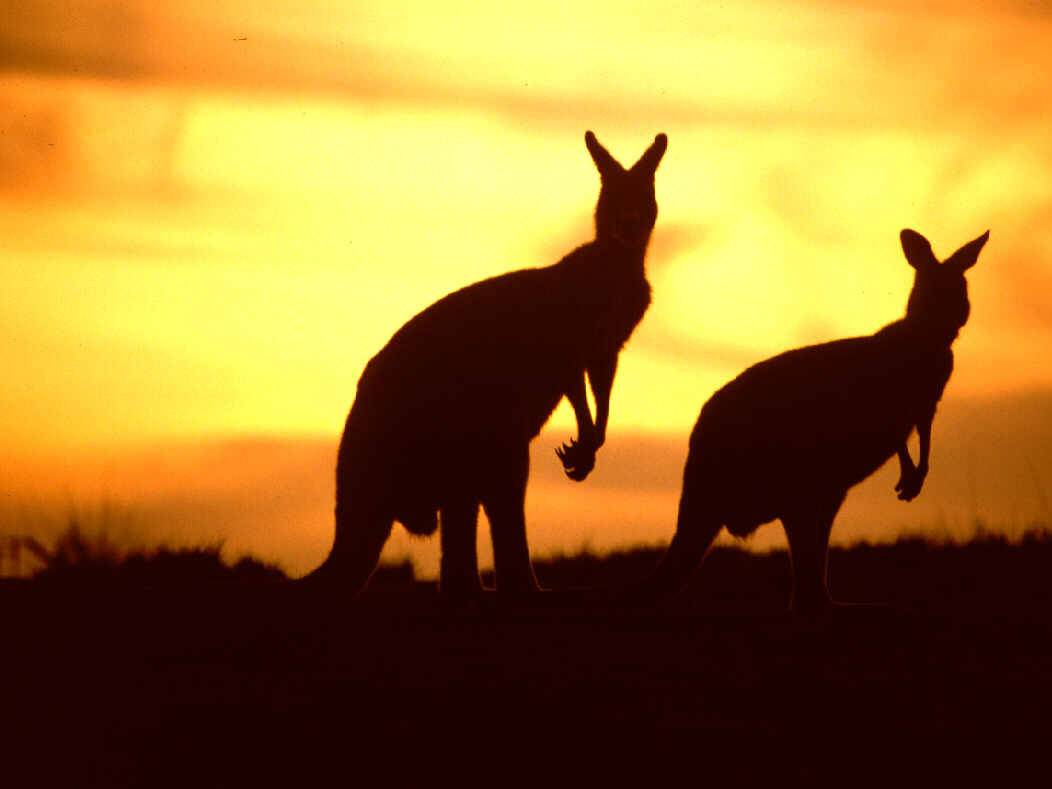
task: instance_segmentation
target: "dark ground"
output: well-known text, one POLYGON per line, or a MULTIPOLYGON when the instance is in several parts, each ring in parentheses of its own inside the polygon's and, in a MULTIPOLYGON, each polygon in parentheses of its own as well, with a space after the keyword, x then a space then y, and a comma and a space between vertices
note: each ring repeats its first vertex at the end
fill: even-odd
MULTIPOLYGON (((516 747, 536 754, 553 745, 581 750, 589 737, 636 740, 641 731, 690 729, 700 775, 733 775, 737 784, 770 770, 805 778, 853 743, 864 744, 866 774, 895 778, 888 736, 934 755, 942 742, 961 771, 997 740, 1024 752, 1023 740, 1052 732, 1052 538, 1036 534, 1017 546, 991 538, 959 546, 931 546, 919 541, 836 551, 831 559, 831 586, 838 599, 884 603, 884 607, 839 610, 823 621, 800 621, 785 613, 789 582, 787 557, 715 550, 686 594, 658 608, 633 610, 594 606, 541 609, 446 610, 431 584, 414 583, 405 571, 387 570, 357 602, 310 597, 259 572, 180 572, 159 562, 104 568, 66 568, 0 587, 5 646, 0 654, 7 768, 26 767, 46 785, 249 785, 245 764, 264 771, 271 760, 317 767, 342 784, 347 762, 369 761, 373 746, 406 750, 462 736, 468 744, 513 735, 516 747), (750 746, 759 757, 729 762, 715 758, 724 743, 750 746), (790 764, 763 758, 769 743, 798 749, 790 764), (72 783, 57 776, 68 769, 78 778, 72 783)), ((643 551, 605 558, 579 557, 537 564, 540 580, 552 588, 612 584, 643 576, 660 554, 643 551)))

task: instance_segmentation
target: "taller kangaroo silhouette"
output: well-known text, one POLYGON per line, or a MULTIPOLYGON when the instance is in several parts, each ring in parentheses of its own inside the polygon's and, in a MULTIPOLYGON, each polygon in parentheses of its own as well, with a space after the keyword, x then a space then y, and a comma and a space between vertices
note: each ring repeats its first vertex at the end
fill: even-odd
POLYGON ((620 351, 651 303, 643 260, 657 214, 654 174, 668 144, 662 133, 630 169, 623 168, 589 131, 584 138, 602 182, 595 213, 595 238, 551 266, 516 271, 488 279, 449 294, 407 322, 368 363, 358 383, 356 398, 347 418, 338 453, 334 543, 327 559, 307 579, 328 581, 353 594, 365 587, 396 519, 415 535, 432 535, 441 521, 441 592, 461 600, 482 593, 476 554, 477 515, 481 503, 490 522, 498 592, 517 594, 538 591, 526 539, 524 502, 529 469, 529 445, 565 395, 576 413, 577 437, 556 450, 568 477, 579 482, 589 474, 606 436, 610 396, 620 351), (586 373, 597 406, 594 423, 586 394, 586 373))
POLYGON ((928 473, 932 420, 953 366, 951 345, 970 314, 965 272, 974 265, 990 231, 968 243, 940 265, 925 237, 908 228, 900 233, 902 249, 915 274, 905 316, 873 334, 791 350, 754 365, 716 392, 703 406, 690 438, 676 531, 670 546, 654 574, 637 591, 648 599, 673 591, 687 580, 722 527, 741 538, 768 521, 780 518, 788 538, 793 570, 791 609, 806 612, 824 609, 830 604, 826 578, 828 544, 832 523, 848 491, 897 454, 901 473, 895 489, 906 502, 916 498, 928 473), (914 465, 906 445, 914 427, 919 435, 919 460, 914 465))

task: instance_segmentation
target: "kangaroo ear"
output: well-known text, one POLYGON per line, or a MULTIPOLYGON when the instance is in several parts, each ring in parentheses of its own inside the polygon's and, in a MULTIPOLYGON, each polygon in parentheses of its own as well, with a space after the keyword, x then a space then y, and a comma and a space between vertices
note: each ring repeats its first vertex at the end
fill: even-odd
POLYGON ((920 270, 934 266, 938 264, 933 252, 929 241, 921 234, 911 229, 903 229, 900 234, 900 240, 907 262, 915 269, 920 270))
POLYGON ((605 178, 609 174, 624 170, 621 166, 599 142, 592 131, 587 131, 585 135, 585 140, 586 146, 599 172, 601 177, 605 178))
POLYGON ((633 167, 632 169, 638 171, 647 171, 653 174, 660 162, 667 148, 667 136, 663 133, 659 133, 652 144, 633 167))
POLYGON ((952 266, 958 268, 962 273, 976 264, 979 253, 989 238, 989 229, 984 234, 963 246, 944 262, 943 266, 952 266))

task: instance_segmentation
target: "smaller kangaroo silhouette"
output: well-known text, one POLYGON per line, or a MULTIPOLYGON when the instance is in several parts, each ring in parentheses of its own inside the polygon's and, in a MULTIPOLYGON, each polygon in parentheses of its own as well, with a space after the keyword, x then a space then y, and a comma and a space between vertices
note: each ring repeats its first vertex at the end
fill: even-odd
POLYGON ((742 538, 773 519, 780 519, 788 538, 793 572, 792 611, 817 612, 832 604, 827 587, 828 542, 833 521, 849 489, 872 474, 897 453, 901 475, 895 487, 899 500, 910 501, 918 495, 928 472, 932 421, 954 363, 951 346, 970 311, 965 275, 989 237, 989 231, 965 245, 940 265, 924 236, 908 228, 900 233, 902 249, 915 274, 905 316, 873 334, 791 350, 752 366, 715 393, 702 408, 690 438, 676 531, 662 562, 636 593, 649 600, 678 589, 698 566, 721 527, 742 538), (919 460, 914 465, 906 445, 914 427, 919 435, 919 460))
POLYGON ((648 308, 651 295, 644 268, 645 253, 657 214, 653 176, 668 144, 662 133, 631 169, 624 169, 589 131, 584 140, 600 174, 601 186, 595 212, 595 238, 548 267, 519 270, 479 282, 447 295, 406 323, 364 368, 338 450, 335 539, 329 557, 306 579, 330 582, 353 594, 365 587, 396 519, 415 535, 432 534, 441 525, 440 588, 455 600, 482 594, 476 554, 477 516, 481 504, 490 522, 498 592, 517 594, 539 590, 530 561, 525 528, 524 501, 529 468, 529 445, 565 395, 576 413, 577 437, 556 450, 568 477, 579 482, 589 474, 606 436, 610 398, 619 352, 648 308), (586 395, 586 374, 597 406, 594 423, 586 395))

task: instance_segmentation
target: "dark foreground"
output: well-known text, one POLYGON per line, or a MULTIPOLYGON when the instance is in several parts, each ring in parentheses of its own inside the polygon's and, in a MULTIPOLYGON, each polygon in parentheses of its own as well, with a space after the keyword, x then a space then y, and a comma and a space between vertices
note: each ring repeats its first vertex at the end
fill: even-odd
MULTIPOLYGON (((1014 546, 991 540, 940 549, 917 542, 836 552, 831 561, 832 588, 839 598, 884 603, 884 607, 839 610, 822 621, 798 621, 785 614, 789 567, 784 553, 761 557, 724 549, 713 554, 687 594, 657 609, 631 610, 584 606, 448 611, 430 586, 390 571, 357 603, 304 595, 275 580, 213 577, 208 580, 115 573, 62 573, 1 587, 4 764, 0 772, 26 768, 51 785, 246 785, 260 782, 246 770, 268 771, 272 761, 316 769, 349 786, 351 764, 375 758, 375 746, 403 749, 409 760, 418 745, 460 739, 469 753, 478 742, 503 739, 534 755, 553 742, 579 750, 589 737, 637 738, 641 730, 703 729, 690 751, 712 771, 748 782, 753 773, 785 771, 806 777, 853 743, 864 746, 867 775, 890 769, 888 736, 932 754, 938 743, 953 744, 952 764, 964 772, 992 742, 1046 736, 1052 729, 1052 541, 1042 536, 1014 546), (793 744, 794 761, 713 759, 723 743, 745 744, 763 754, 768 744, 793 744)), ((615 583, 640 576, 657 560, 655 552, 601 559, 584 557, 540 565, 537 573, 552 587, 615 583)))

